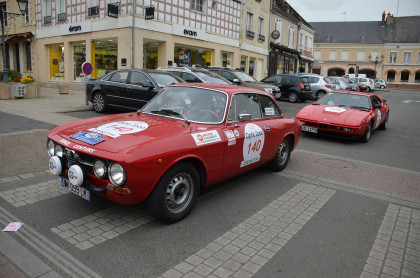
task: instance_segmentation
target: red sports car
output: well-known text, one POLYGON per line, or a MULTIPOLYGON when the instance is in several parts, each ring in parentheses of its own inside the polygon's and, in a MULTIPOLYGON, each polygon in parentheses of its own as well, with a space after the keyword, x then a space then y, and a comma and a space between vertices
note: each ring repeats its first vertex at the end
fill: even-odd
POLYGON ((389 117, 389 106, 386 100, 376 94, 357 92, 333 92, 326 95, 311 105, 305 107, 297 114, 296 119, 300 120, 303 124, 302 131, 316 133, 331 135, 336 135, 349 138, 357 138, 366 143, 370 138, 371 132, 377 128, 383 130, 387 129, 389 117))
POLYGON ((297 146, 301 133, 301 124, 298 120, 286 118, 271 95, 255 89, 235 86, 197 83, 193 84, 172 85, 167 87, 138 112, 113 115, 78 121, 55 128, 48 133, 47 149, 50 156, 49 165, 51 173, 61 177, 62 186, 85 199, 89 200, 93 194, 103 197, 120 204, 133 204, 146 201, 148 207, 156 218, 169 223, 181 220, 191 211, 201 187, 206 187, 254 168, 266 164, 274 171, 281 171, 286 167, 292 150, 297 146))

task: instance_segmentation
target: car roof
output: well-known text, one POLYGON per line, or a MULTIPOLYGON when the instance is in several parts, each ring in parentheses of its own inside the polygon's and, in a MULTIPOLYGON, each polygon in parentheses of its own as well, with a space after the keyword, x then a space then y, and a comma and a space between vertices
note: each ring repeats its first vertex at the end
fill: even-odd
POLYGON ((256 93, 271 96, 271 95, 263 91, 247 87, 232 85, 217 84, 205 83, 180 83, 176 84, 172 84, 167 86, 168 87, 181 87, 179 86, 187 87, 191 87, 208 89, 217 90, 225 92, 229 95, 231 95, 237 93, 256 93))

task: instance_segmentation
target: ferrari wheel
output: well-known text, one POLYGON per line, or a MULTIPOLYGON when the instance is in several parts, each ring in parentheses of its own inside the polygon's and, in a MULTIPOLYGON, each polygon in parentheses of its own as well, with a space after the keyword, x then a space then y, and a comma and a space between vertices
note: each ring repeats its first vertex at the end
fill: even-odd
POLYGON ((385 123, 383 123, 377 128, 380 130, 386 130, 388 126, 389 114, 388 114, 384 122, 385 123))
POLYGON ((361 139, 362 144, 363 143, 367 143, 369 141, 371 134, 372 127, 372 123, 369 123, 364 134, 361 139))
POLYGON ((186 217, 191 211, 199 193, 199 175, 195 167, 189 163, 181 163, 175 165, 166 172, 156 186, 149 197, 147 204, 148 208, 154 216, 156 218, 166 223, 174 223, 186 217))
POLYGON ((99 113, 102 113, 106 111, 107 107, 107 105, 106 100, 104 96, 101 92, 94 93, 92 101, 94 110, 99 113))
POLYGON ((292 148, 292 144, 290 138, 288 137, 287 136, 281 144, 275 156, 272 161, 268 164, 269 168, 273 171, 278 172, 282 171, 286 167, 290 157, 292 148))
POLYGON ((288 98, 289 102, 295 103, 299 100, 297 99, 299 98, 297 93, 295 92, 290 92, 288 98))

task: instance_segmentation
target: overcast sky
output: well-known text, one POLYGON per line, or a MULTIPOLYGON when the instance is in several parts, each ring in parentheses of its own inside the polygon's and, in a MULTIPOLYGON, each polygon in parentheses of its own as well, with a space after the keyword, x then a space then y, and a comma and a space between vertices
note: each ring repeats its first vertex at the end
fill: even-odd
POLYGON ((383 11, 389 12, 395 16, 409 16, 420 15, 420 0, 286 0, 307 22, 347 21, 381 21, 383 11))

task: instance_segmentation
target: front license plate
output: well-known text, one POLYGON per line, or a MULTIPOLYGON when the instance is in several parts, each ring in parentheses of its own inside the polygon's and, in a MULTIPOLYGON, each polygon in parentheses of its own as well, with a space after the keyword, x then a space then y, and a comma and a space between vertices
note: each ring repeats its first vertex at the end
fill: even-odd
POLYGON ((68 180, 69 179, 62 178, 62 186, 71 192, 79 196, 88 201, 90 201, 90 191, 86 190, 86 189, 76 185, 71 184, 68 180))
POLYGON ((302 127, 302 131, 304 131, 314 133, 318 133, 318 129, 313 127, 303 126, 302 127))

